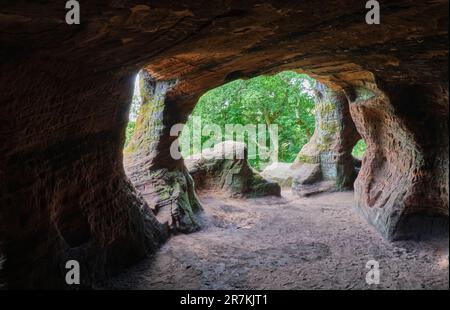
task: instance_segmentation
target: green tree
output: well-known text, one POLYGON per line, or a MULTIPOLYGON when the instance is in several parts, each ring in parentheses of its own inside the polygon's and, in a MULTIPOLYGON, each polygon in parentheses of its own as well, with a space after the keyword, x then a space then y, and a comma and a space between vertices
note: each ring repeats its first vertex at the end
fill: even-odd
POLYGON ((135 84, 129 115, 129 121, 127 125, 126 132, 126 139, 124 148, 125 147, 126 147, 130 141, 135 131, 136 123, 136 122, 141 104, 141 99, 140 95, 139 82, 138 75, 135 80, 135 84))
POLYGON ((366 144, 364 140, 362 139, 360 139, 354 147, 352 153, 353 156, 357 158, 362 159, 366 150, 366 144))
MULTIPOLYGON (((202 96, 188 121, 180 139, 186 139, 186 135, 193 129, 192 116, 200 116, 203 124, 218 124, 224 133, 225 124, 263 124, 268 125, 277 124, 279 129, 278 135, 279 145, 279 161, 292 162, 303 145, 308 142, 314 131, 314 97, 313 90, 315 81, 307 76, 290 71, 286 71, 272 76, 261 76, 247 80, 236 80, 208 92, 202 96)), ((268 163, 257 158, 249 162, 256 168, 261 168, 268 163)), ((201 151, 194 149, 192 145, 189 150, 181 149, 184 156, 201 151)), ((206 141, 211 137, 202 137, 202 144, 206 141)))

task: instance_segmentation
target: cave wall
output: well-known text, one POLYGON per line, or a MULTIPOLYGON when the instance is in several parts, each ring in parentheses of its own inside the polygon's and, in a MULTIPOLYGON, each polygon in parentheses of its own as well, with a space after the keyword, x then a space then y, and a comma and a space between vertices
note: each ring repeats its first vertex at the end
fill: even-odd
MULTIPOLYGON (((143 2, 135 0, 113 1, 81 1, 81 25, 67 25, 64 20, 66 12, 62 1, 17 1, 2 4, 0 11, 0 68, 0 256, 6 256, 5 275, 10 287, 58 287, 64 277, 63 262, 71 256, 82 260, 82 279, 86 285, 139 259, 156 247, 160 239, 160 227, 151 211, 129 185, 122 164, 122 149, 134 75, 144 67, 156 81, 179 81, 166 97, 167 116, 187 115, 201 94, 228 81, 291 69, 309 74, 326 85, 345 90, 351 102, 358 87, 380 90, 376 100, 362 104, 352 104, 352 115, 360 133, 369 143, 369 150, 355 187, 360 208, 369 219, 376 219, 380 213, 386 221, 371 221, 386 236, 395 235, 399 225, 392 225, 386 220, 396 218, 396 210, 408 210, 410 221, 438 216, 448 219, 448 46, 448 0, 395 0, 381 3, 381 24, 368 26, 365 22, 364 0, 331 1, 270 1, 248 0, 203 1, 185 0, 143 2), (394 193, 393 181, 401 188, 394 193)), ((170 166, 165 147, 162 143, 160 162, 170 166)))
POLYGON ((366 99, 363 94, 367 91, 355 91, 351 107, 351 112, 359 131, 367 143, 368 148, 364 157, 361 171, 355 183, 355 195, 359 211, 388 239, 393 240, 419 238, 448 234, 448 206, 449 202, 448 189, 448 86, 442 87, 419 85, 389 85, 384 90, 383 95, 366 99))
POLYGON ((9 288, 22 287, 60 287, 65 285, 64 278, 66 261, 74 259, 81 264, 82 286, 89 286, 98 279, 134 262, 152 252, 162 240, 160 227, 143 200, 138 198, 134 188, 125 176, 122 164, 122 149, 128 104, 133 80, 131 76, 115 76, 109 73, 95 75, 78 64, 48 62, 40 58, 24 61, 2 74, 1 82, 3 90, 2 97, 1 132, 9 135, 2 142, 0 201, 4 231, 2 235, 4 252, 6 256, 5 270, 9 288), (36 63, 40 64, 39 71, 33 67, 36 63), (88 75, 91 79, 82 79, 83 75, 88 75))

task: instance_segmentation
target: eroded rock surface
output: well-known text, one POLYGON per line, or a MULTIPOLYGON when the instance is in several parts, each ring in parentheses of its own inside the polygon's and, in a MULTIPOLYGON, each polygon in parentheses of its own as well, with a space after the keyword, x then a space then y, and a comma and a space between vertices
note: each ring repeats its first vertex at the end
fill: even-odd
POLYGON ((297 172, 298 168, 296 168, 290 163, 275 162, 268 166, 260 173, 262 177, 272 180, 278 183, 281 187, 285 187, 290 188, 292 185, 292 180, 294 176, 297 172))
POLYGON ((168 225, 172 232, 194 232, 200 228, 196 222, 194 212, 201 210, 201 205, 195 193, 193 180, 185 168, 181 158, 175 159, 170 152, 170 142, 175 140, 170 134, 170 128, 165 124, 174 117, 167 110, 165 101, 167 92, 176 85, 176 81, 168 81, 158 82, 146 71, 142 71, 139 76, 142 102, 134 136, 124 151, 126 172, 135 186, 150 203, 153 211, 162 222, 168 225))
POLYGON ((264 179, 259 173, 251 168, 248 162, 248 155, 246 145, 243 143, 231 141, 226 141, 216 145, 211 149, 204 149, 201 154, 195 155, 185 160, 188 169, 194 180, 198 190, 217 190, 225 192, 234 197, 249 197, 280 196, 281 192, 280 186, 276 182, 264 179))
MULTIPOLYGON (((9 287, 65 287, 63 266, 67 259, 79 258, 85 269, 83 280, 88 286, 96 279, 117 271, 152 251, 158 243, 159 227, 138 196, 130 187, 122 165, 124 135, 135 75, 143 66, 157 82, 178 81, 165 97, 164 130, 186 118, 204 92, 234 79, 274 73, 289 69, 307 73, 334 90, 345 90, 348 98, 355 99, 355 88, 378 89, 377 99, 360 105, 352 103, 352 114, 359 131, 368 144, 368 151, 355 186, 358 205, 385 236, 399 235, 408 236, 407 227, 417 227, 429 233, 448 219, 448 0, 394 0, 381 2, 382 24, 366 25, 364 0, 291 2, 274 0, 224 1, 152 1, 146 4, 141 1, 83 1, 80 25, 66 25, 64 3, 60 1, 9 1, 0 7, 0 68, 0 207, 1 251, 6 256, 5 273, 9 287)), ((166 130, 158 146, 156 160, 162 168, 182 168, 179 161, 173 161, 167 154, 171 140, 166 130)))
POLYGON ((359 131, 366 141, 368 146, 355 187, 355 194, 359 209, 362 213, 386 238, 394 240, 400 239, 423 238, 438 235, 448 235, 448 104, 448 89, 439 87, 418 85, 389 87, 385 88, 385 94, 367 100, 357 93, 351 103, 351 112, 359 131))
POLYGON ((316 88, 316 102, 315 131, 311 139, 302 149, 298 155, 292 167, 300 168, 292 180, 292 190, 300 196, 308 196, 326 191, 338 191, 352 188, 355 179, 358 171, 355 166, 355 161, 351 153, 354 146, 360 138, 360 136, 356 129, 350 114, 348 101, 343 91, 335 91, 319 83, 316 88))

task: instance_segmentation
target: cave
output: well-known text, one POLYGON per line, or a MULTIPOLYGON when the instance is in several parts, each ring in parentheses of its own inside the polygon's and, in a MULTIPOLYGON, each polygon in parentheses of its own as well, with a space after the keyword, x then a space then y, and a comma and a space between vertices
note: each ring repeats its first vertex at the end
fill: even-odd
POLYGON ((298 199, 305 195, 304 189, 332 188, 335 192, 347 187, 354 188, 355 210, 387 243, 448 237, 449 179, 448 150, 448 1, 426 1, 396 0, 381 4, 381 24, 368 25, 365 20, 367 11, 363 2, 354 0, 321 2, 265 1, 153 1, 127 1, 81 2, 81 24, 66 24, 64 4, 59 1, 5 3, 0 10, 1 34, 0 125, 0 287, 13 288, 68 288, 65 279, 67 260, 77 260, 82 267, 82 287, 91 288, 156 252, 176 231, 190 237, 202 229, 195 219, 202 207, 196 196, 195 183, 182 158, 172 159, 169 149, 176 138, 170 134, 172 126, 186 121, 200 97, 207 91, 231 81, 290 70, 307 74, 318 81, 321 127, 295 160, 305 171, 293 181, 292 189, 298 199), (122 151, 136 74, 142 70, 143 99, 151 102, 142 119, 142 127, 152 131, 152 135, 137 134, 128 153, 122 151), (357 174, 351 151, 360 138, 366 142, 367 149, 357 174), (170 226, 158 221, 154 211, 173 203, 170 226), (177 199, 167 199, 166 191, 177 193, 177 199), (155 198, 151 204, 145 195, 155 198))

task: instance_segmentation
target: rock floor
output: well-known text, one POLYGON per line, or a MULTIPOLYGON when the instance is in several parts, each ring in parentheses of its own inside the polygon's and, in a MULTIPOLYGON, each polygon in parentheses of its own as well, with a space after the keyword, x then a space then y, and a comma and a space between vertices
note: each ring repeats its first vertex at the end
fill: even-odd
POLYGON ((353 192, 325 194, 308 198, 298 198, 285 191, 282 198, 273 197, 244 200, 223 198, 216 193, 206 193, 200 197, 205 209, 201 216, 202 230, 194 234, 174 236, 151 258, 144 261, 111 280, 105 287, 115 289, 324 289, 449 289, 448 249, 449 239, 417 242, 407 241, 388 243, 354 211, 353 192), (370 260, 377 260, 380 266, 380 285, 370 285, 366 284, 366 263, 370 260))

